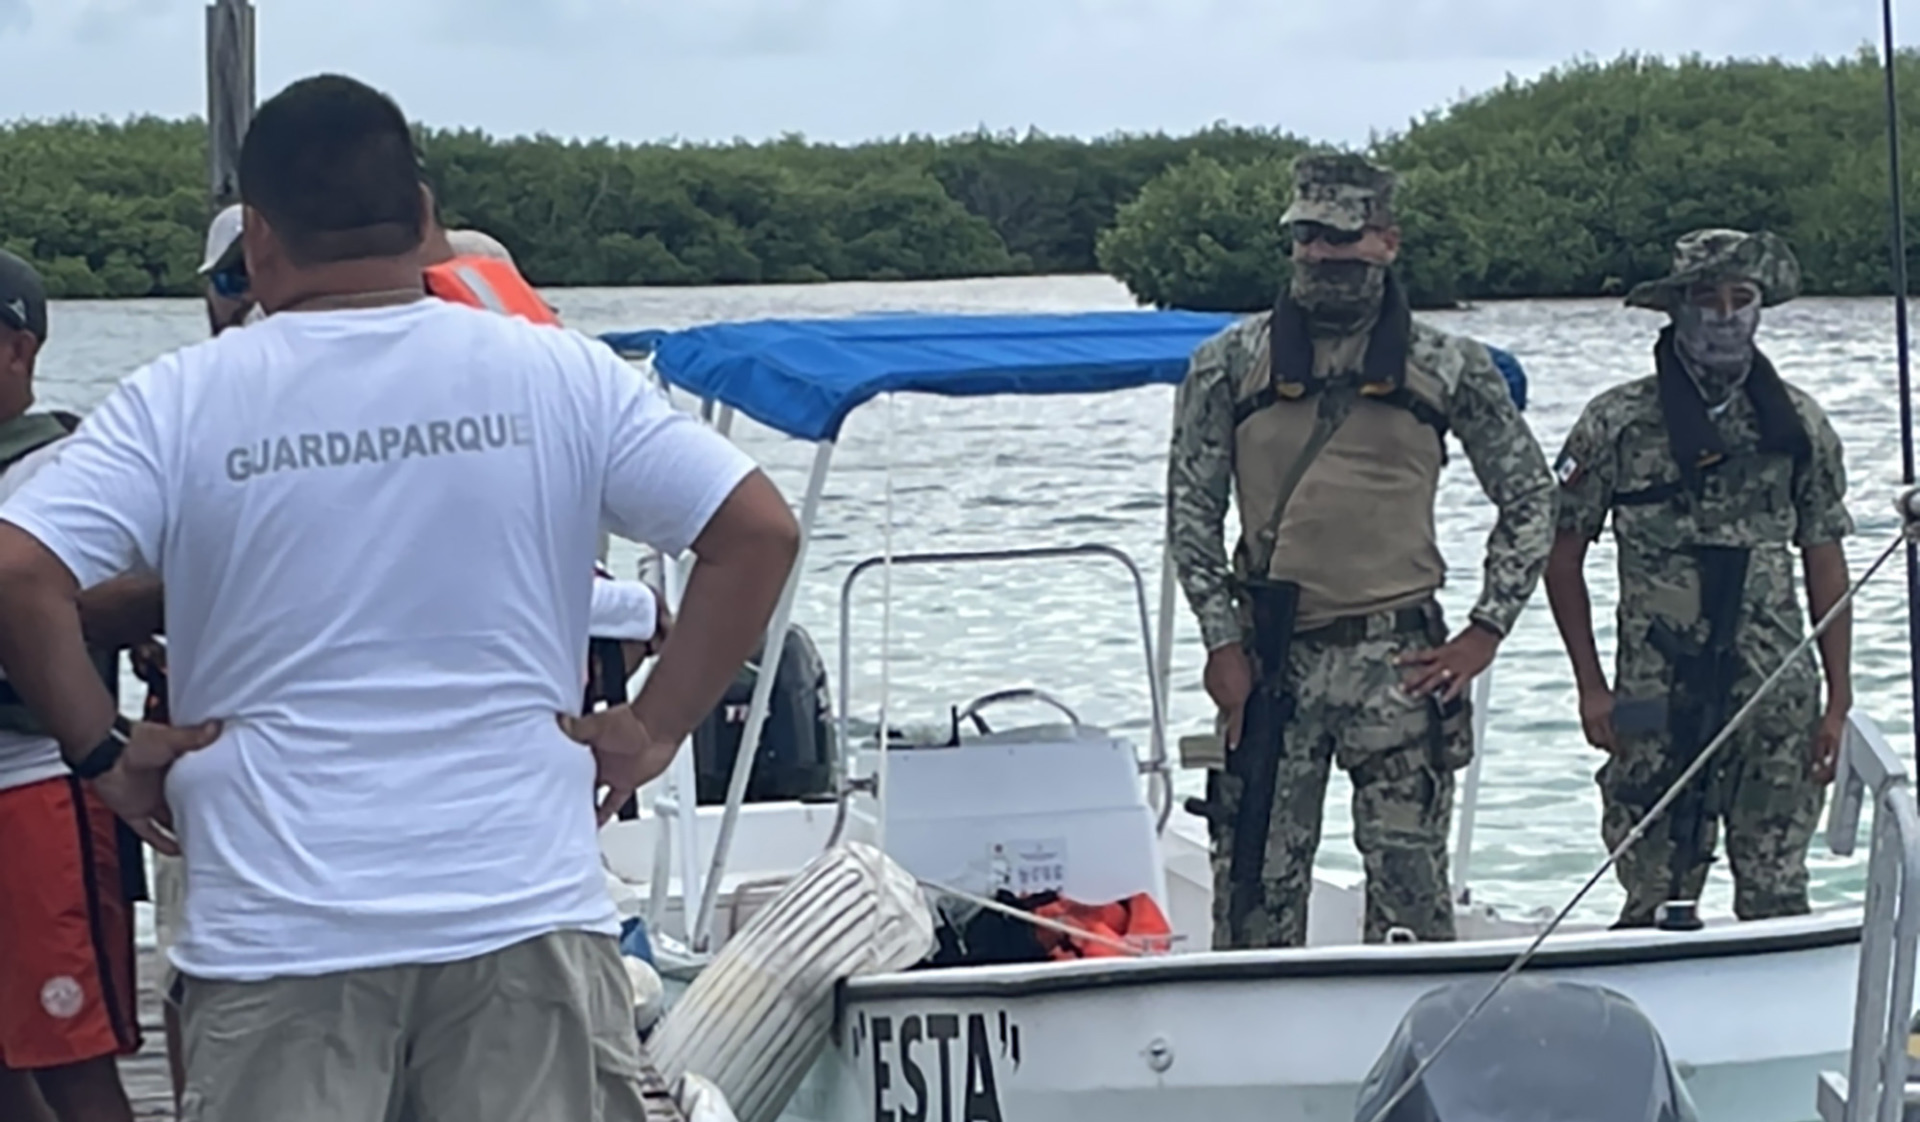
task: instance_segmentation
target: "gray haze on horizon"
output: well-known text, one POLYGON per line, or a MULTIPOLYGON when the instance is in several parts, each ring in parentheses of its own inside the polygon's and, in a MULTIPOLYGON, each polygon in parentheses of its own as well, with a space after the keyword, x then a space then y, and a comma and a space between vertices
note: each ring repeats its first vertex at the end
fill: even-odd
MULTIPOLYGON (((1541 0, 724 0, 678 4, 637 0, 258 0, 259 96, 321 70, 350 73, 394 94, 410 117, 438 127, 477 127, 496 135, 538 134, 631 141, 761 139, 795 131, 834 144, 910 133, 948 135, 981 127, 1089 136, 1117 132, 1189 132, 1217 121, 1282 128, 1323 141, 1357 144, 1513 76, 1524 79, 1579 56, 1609 58, 1628 51, 1668 56, 1840 58, 1879 41, 1879 0, 1694 0, 1616 0, 1611 5, 1548 4, 1541 0)), ((203 0, 0 0, 0 119, 203 114, 203 0)), ((1896 31, 1920 18, 1920 0, 1898 0, 1896 31)))

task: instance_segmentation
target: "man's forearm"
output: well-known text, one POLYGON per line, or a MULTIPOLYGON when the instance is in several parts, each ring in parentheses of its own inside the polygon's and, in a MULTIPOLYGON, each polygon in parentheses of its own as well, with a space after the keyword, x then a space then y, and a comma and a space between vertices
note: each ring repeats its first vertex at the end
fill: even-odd
MULTIPOLYGON (((1835 542, 1807 548, 1803 555, 1803 566, 1811 615, 1815 624, 1838 604, 1847 591, 1850 579, 1843 546, 1835 542)), ((1840 612, 1817 642, 1827 687, 1827 709, 1844 711, 1851 708, 1853 701, 1850 672, 1851 628, 1851 606, 1840 612)))
POLYGON ((1233 596, 1231 571, 1223 564, 1217 565, 1209 564, 1196 557, 1183 559, 1176 555, 1172 560, 1176 566, 1178 581, 1198 622, 1204 646, 1209 651, 1239 643, 1242 639, 1242 628, 1233 596))
POLYGON ((164 631, 164 599, 161 582, 157 577, 139 575, 116 578, 84 591, 79 595, 78 604, 83 632, 87 641, 97 646, 116 648, 130 647, 164 631))
MULTIPOLYGON (((633 706, 654 737, 678 743, 712 710, 762 637, 789 570, 792 554, 770 551, 758 558, 696 563, 683 597, 681 622, 670 635, 633 706)), ((763 659, 762 673, 772 673, 779 653, 771 650, 763 659)))
POLYGON ((1577 686, 1583 691, 1607 688, 1607 680, 1599 659, 1592 625, 1590 595, 1584 580, 1585 541, 1576 535, 1562 533, 1556 539, 1546 567, 1545 578, 1550 608, 1572 666, 1577 686))
MULTIPOLYGON (((89 657, 83 640, 75 587, 63 568, 57 577, 44 571, 45 565, 0 565, 0 662, 13 689, 58 742, 69 763, 80 761, 105 738, 116 714, 114 703, 89 657)), ((14 537, 26 538, 25 533, 0 524, 0 554, 12 554, 20 548, 14 537)), ((46 562, 57 566, 49 554, 46 562)))
POLYGON ((1502 635, 1509 635, 1541 579, 1552 541, 1553 497, 1551 490, 1535 490, 1502 497, 1496 523, 1489 535, 1483 564, 1481 593, 1471 613, 1502 635))
POLYGON ((1495 505, 1498 515, 1486 541, 1480 594, 1471 615, 1501 635, 1509 635, 1540 582, 1555 535, 1556 487, 1539 445, 1512 402, 1507 383, 1482 346, 1472 346, 1472 356, 1451 399, 1453 427, 1483 493, 1495 505))
MULTIPOLYGON (((654 738, 679 743, 714 707, 762 637, 798 555, 799 537, 787 508, 770 481, 757 474, 750 477, 715 517, 728 523, 715 531, 721 539, 706 547, 696 543, 698 559, 684 593, 681 608, 653 669, 632 706, 654 738), (740 502, 738 513, 726 508, 740 502)), ((762 672, 772 674, 779 660, 778 650, 768 650, 763 657, 762 672)))

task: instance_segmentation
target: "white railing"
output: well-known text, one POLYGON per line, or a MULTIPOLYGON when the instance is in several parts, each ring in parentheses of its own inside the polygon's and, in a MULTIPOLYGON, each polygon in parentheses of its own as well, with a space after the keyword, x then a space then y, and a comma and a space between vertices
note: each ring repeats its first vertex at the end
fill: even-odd
POLYGON ((1856 846, 1862 812, 1870 799, 1874 808, 1860 951, 1854 1025, 1848 1073, 1823 1072, 1818 1085, 1818 1110, 1824 1122, 1902 1122, 1911 1103, 1920 1104, 1909 1087, 1908 1041, 1914 1006, 1916 946, 1920 944, 1920 812, 1904 763, 1872 722, 1856 712, 1851 718, 1840 756, 1828 832, 1828 848, 1838 856, 1851 856, 1856 846))

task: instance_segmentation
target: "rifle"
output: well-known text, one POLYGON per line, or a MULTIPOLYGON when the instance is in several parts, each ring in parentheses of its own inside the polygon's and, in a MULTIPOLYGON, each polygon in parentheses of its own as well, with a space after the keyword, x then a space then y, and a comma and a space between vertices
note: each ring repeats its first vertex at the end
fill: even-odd
MULTIPOLYGON (((1702 618, 1708 623, 1708 634, 1703 644, 1690 641, 1685 634, 1656 618, 1649 629, 1648 640, 1669 662, 1671 688, 1665 708, 1670 754, 1665 774, 1676 777, 1685 771, 1728 720, 1733 688, 1742 667, 1735 644, 1751 551, 1745 547, 1696 546, 1702 618)), ((1711 768, 1696 776, 1669 807, 1670 867, 1669 900, 1682 900, 1684 879, 1699 861, 1713 859, 1704 838, 1711 821, 1706 799, 1711 775, 1711 768)), ((1685 923, 1692 929, 1701 925, 1696 914, 1685 923)))
POLYGON ((1299 585, 1293 582, 1249 579, 1243 584, 1252 614, 1254 687, 1244 707, 1239 744, 1227 756, 1227 772, 1239 780, 1239 798, 1229 858, 1228 926, 1236 945, 1245 942, 1247 920, 1264 901, 1265 858, 1277 785, 1277 771, 1284 748, 1284 730, 1293 715, 1295 697, 1288 680, 1290 649, 1299 600, 1299 585))

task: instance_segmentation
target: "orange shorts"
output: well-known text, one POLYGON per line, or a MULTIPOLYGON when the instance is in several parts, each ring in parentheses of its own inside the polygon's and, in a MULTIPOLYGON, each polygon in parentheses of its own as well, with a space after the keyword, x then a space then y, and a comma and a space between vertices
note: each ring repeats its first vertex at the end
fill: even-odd
POLYGON ((0 935, 0 1064, 18 1071, 59 1067, 138 1051, 141 1043, 136 1015, 132 912, 122 875, 121 840, 116 817, 78 779, 63 777, 0 791, 0 935))

